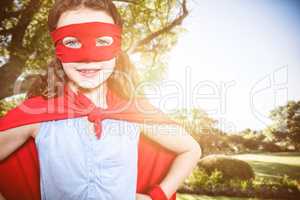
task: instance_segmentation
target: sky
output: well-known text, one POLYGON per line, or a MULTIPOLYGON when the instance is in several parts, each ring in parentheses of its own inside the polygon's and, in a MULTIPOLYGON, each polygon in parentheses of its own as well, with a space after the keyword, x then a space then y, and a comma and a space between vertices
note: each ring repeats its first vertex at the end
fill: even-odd
POLYGON ((178 42, 169 55, 168 67, 165 79, 161 82, 160 89, 164 99, 159 101, 150 100, 166 112, 176 108, 200 108, 204 110, 212 117, 218 121, 216 126, 225 132, 234 132, 249 128, 256 130, 261 130, 271 123, 269 116, 269 112, 276 107, 286 104, 288 100, 300 100, 300 1, 293 0, 193 0, 188 2, 189 15, 182 24, 187 31, 180 34, 178 42))

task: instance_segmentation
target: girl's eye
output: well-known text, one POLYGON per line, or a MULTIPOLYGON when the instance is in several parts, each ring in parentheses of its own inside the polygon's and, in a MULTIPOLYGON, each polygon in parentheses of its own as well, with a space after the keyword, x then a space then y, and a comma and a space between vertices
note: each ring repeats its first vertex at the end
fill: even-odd
POLYGON ((63 44, 68 47, 71 48, 81 48, 81 43, 74 37, 65 37, 63 40, 63 44))
POLYGON ((113 42, 113 38, 108 36, 101 36, 103 37, 98 37, 96 40, 96 46, 108 46, 112 44, 113 42))

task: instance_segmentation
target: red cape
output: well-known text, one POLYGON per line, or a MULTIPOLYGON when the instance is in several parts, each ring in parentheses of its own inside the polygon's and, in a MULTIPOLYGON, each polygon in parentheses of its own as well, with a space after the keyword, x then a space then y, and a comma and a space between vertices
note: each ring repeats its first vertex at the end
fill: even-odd
MULTIPOLYGON (((4 160, 0 162, 0 191, 7 200, 40 200, 39 167, 37 152, 34 139, 30 138, 26 143, 4 160)), ((0 118, 0 131, 28 124, 46 121, 77 117, 88 115, 85 101, 90 101, 85 97, 83 102, 78 102, 78 98, 71 95, 63 95, 48 100, 40 96, 33 97, 25 100, 15 108, 9 111, 4 117, 0 118)), ((156 143, 150 140, 141 134, 139 142, 138 153, 138 165, 137 192, 146 194, 155 184, 159 184, 166 175, 176 155, 175 153, 170 151, 156 143)), ((130 102, 123 100, 110 90, 108 90, 107 99, 109 109, 119 111, 107 114, 99 112, 88 118, 96 117, 103 119, 108 118, 139 122, 150 121, 158 123, 167 123, 178 124, 169 118, 165 114, 148 102, 147 98, 142 98, 136 99, 130 102)), ((176 200, 176 191, 170 199, 176 200)))

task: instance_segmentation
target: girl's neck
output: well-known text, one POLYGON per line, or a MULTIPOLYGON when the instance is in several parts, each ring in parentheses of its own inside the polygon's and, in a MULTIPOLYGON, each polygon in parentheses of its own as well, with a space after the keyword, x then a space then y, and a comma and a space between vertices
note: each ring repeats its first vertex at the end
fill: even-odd
POLYGON ((88 89, 82 88, 76 85, 74 82, 70 81, 67 84, 76 94, 79 89, 85 96, 86 96, 98 107, 105 109, 108 107, 107 102, 106 95, 107 97, 107 86, 106 82, 103 83, 97 87, 92 89, 88 89))

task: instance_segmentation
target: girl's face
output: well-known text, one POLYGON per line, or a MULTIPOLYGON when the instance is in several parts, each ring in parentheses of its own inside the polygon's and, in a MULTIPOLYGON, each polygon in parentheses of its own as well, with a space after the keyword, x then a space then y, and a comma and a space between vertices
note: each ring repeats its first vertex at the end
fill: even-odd
MULTIPOLYGON (((106 81, 112 73, 115 67, 115 56, 113 59, 104 61, 94 62, 71 62, 66 63, 62 62, 62 65, 65 72, 70 81, 71 81, 81 88, 88 89, 96 88, 106 81)), ((93 10, 88 8, 78 8, 80 9, 67 11, 62 14, 59 19, 57 26, 57 28, 67 25, 72 24, 82 23, 89 22, 97 22, 114 23, 114 20, 104 11, 97 10, 93 10)), ((79 40, 73 37, 65 37, 62 41, 64 45, 70 48, 80 48, 82 44, 81 44, 79 40)), ((97 39, 96 45, 102 46, 105 45, 109 45, 113 42, 111 37, 103 37, 97 39)))

